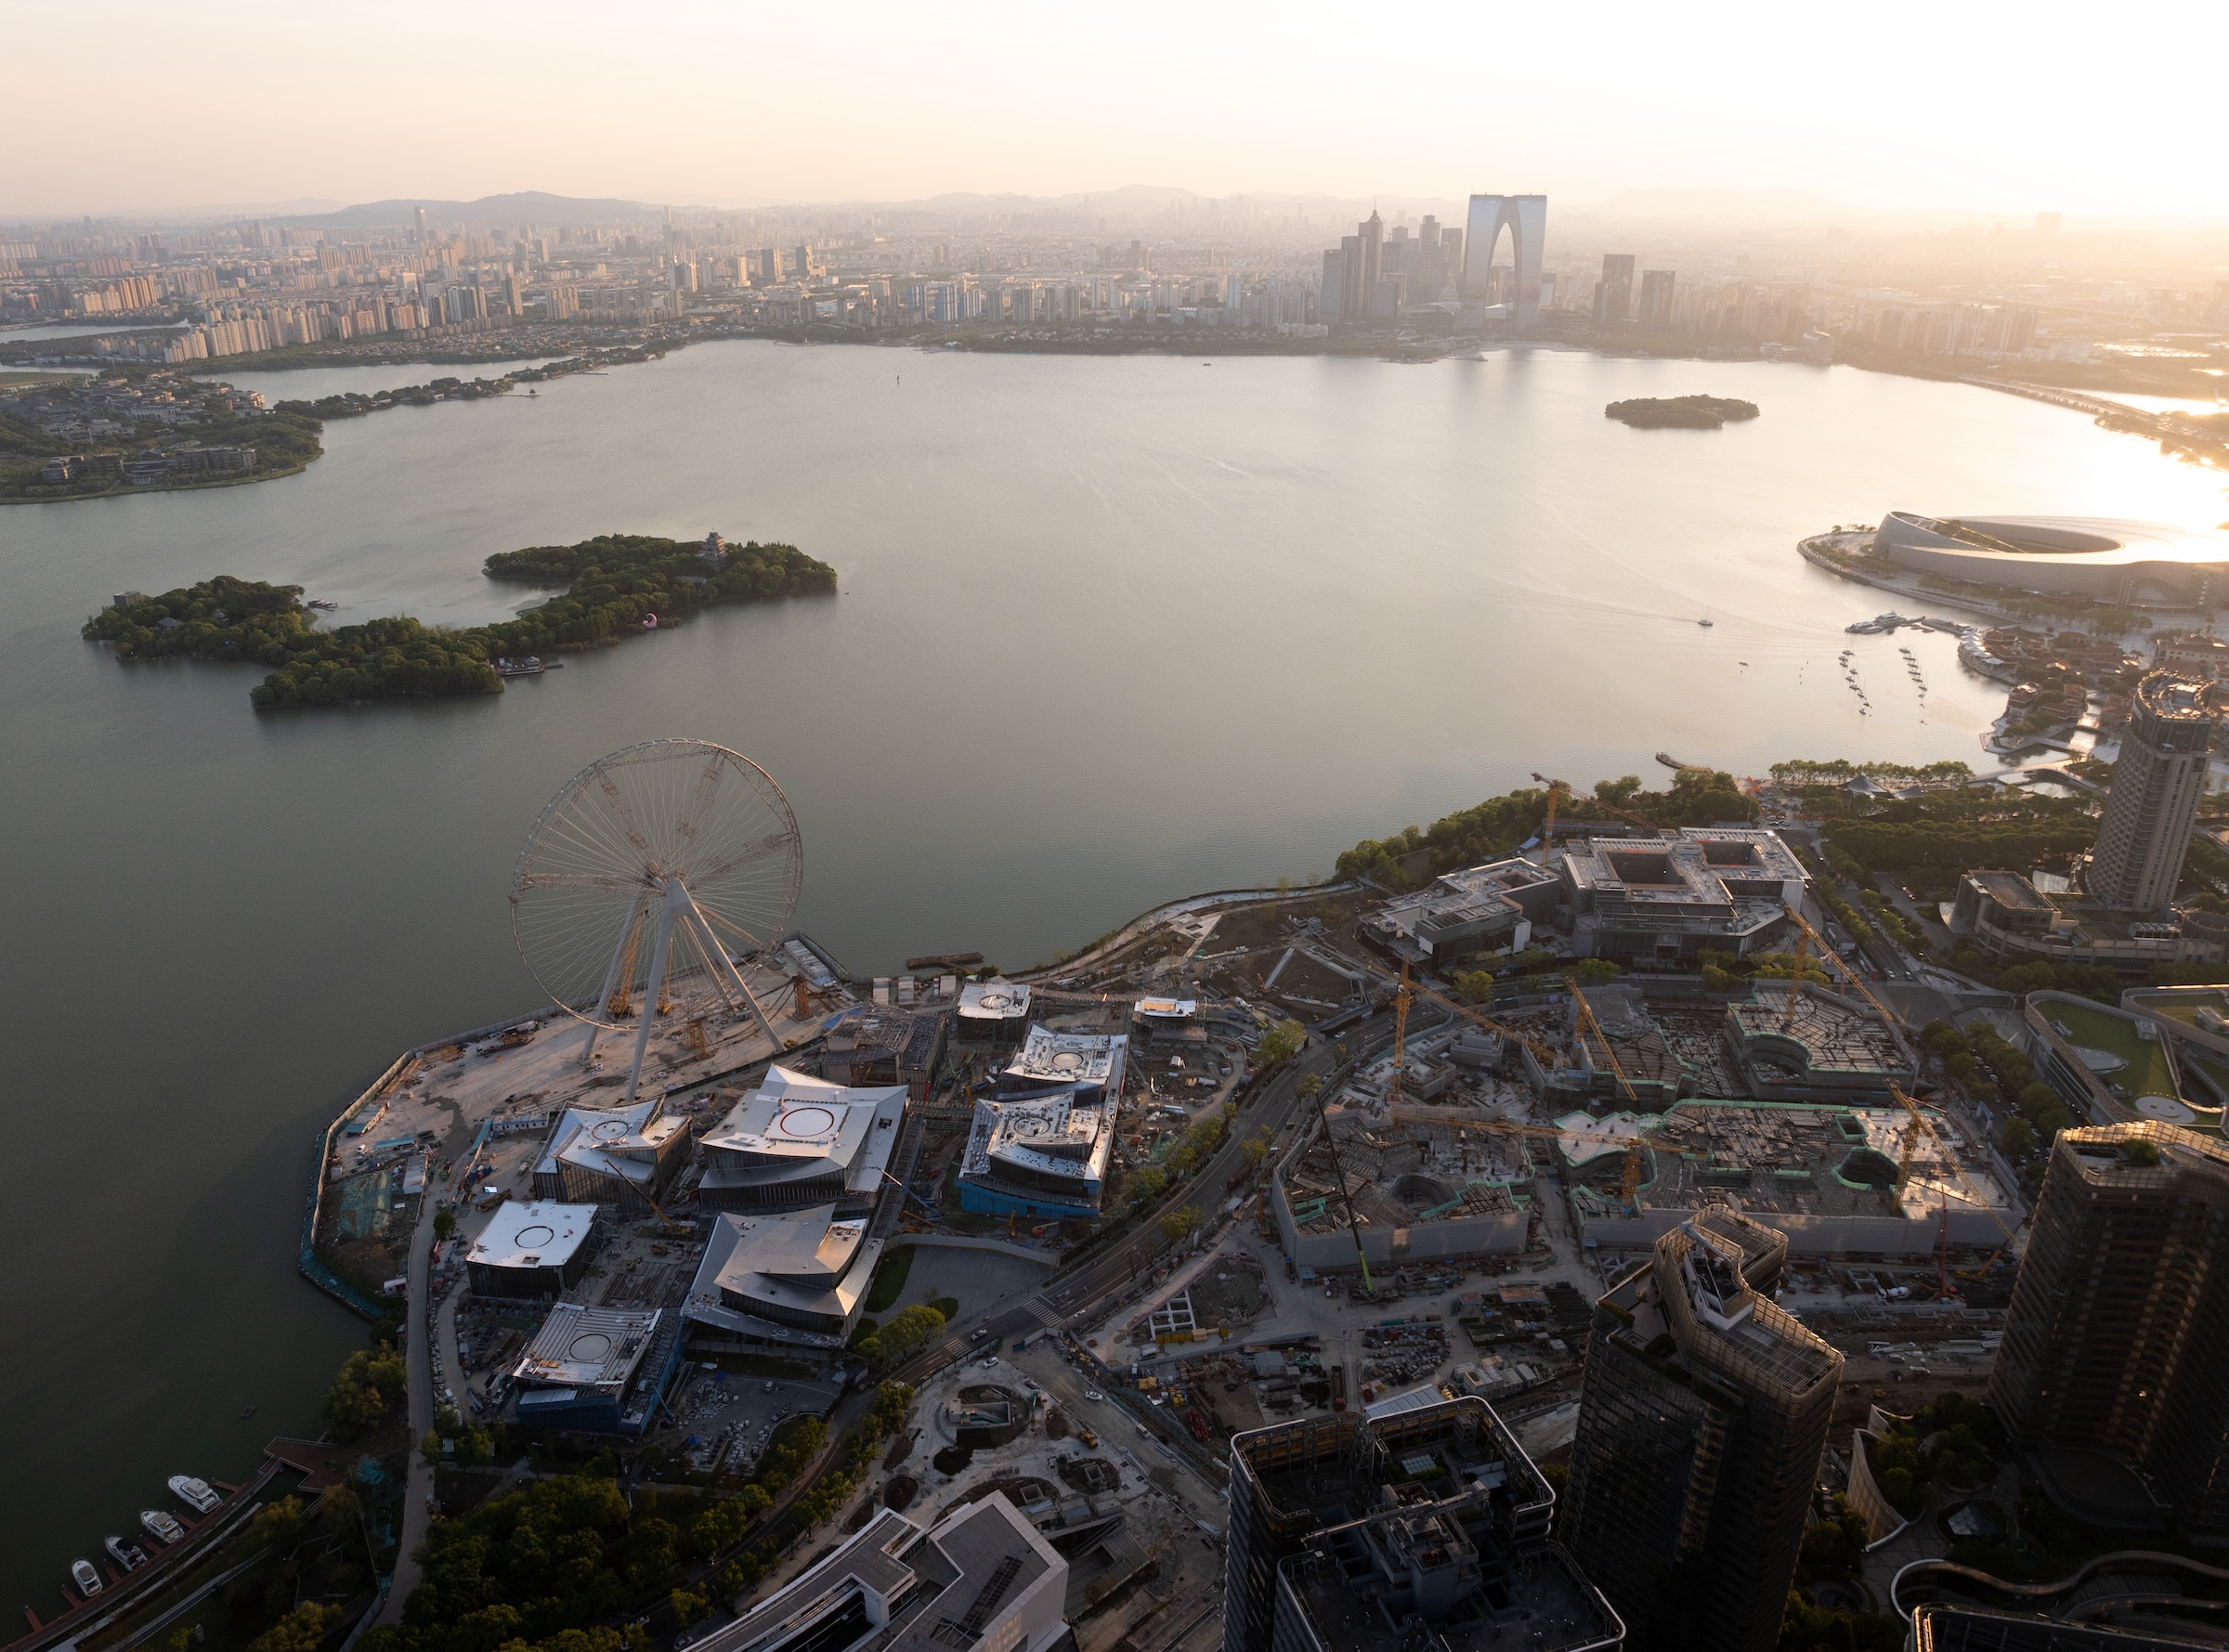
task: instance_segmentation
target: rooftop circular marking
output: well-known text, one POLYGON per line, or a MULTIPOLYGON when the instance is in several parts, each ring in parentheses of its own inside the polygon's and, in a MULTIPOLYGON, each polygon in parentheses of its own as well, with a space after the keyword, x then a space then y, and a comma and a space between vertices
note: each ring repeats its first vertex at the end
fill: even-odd
POLYGON ((775 1123, 776 1130, 787 1136, 807 1138, 822 1136, 834 1130, 837 1121, 835 1112, 827 1106, 805 1105, 789 1109, 780 1113, 775 1123))
POLYGON ((611 1352, 612 1339, 607 1333, 597 1332, 586 1332, 575 1337, 568 1349, 568 1358, 583 1362, 603 1360, 611 1352))
POLYGON ((1049 1065, 1053 1071, 1065 1073, 1080 1071, 1084 1064, 1082 1057, 1075 1052, 1062 1052, 1052 1056, 1049 1065))
POLYGON ((592 1125, 589 1133, 593 1138, 602 1141, 610 1141, 621 1139, 632 1134, 632 1125, 623 1120, 604 1120, 592 1125))
POLYGON ((518 1230, 514 1236, 514 1242, 523 1250, 534 1250, 543 1246, 555 1237, 554 1229, 547 1225, 535 1225, 518 1230))
POLYGON ((1016 994, 1000 990, 990 990, 982 994, 980 1001, 984 1008, 1000 1010, 1016 1007, 1019 1001, 1016 994))
POLYGON ((2188 1125, 2196 1121, 2196 1115, 2193 1109, 2177 1099, 2157 1095, 2144 1095, 2136 1098, 2133 1102, 2135 1109, 2148 1119, 2178 1125, 2188 1125))

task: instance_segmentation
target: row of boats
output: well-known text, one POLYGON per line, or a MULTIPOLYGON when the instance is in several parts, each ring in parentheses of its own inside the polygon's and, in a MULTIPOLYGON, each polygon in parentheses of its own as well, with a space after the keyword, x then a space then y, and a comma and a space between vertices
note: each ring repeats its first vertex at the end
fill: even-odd
MULTIPOLYGON (((176 1474, 166 1482, 171 1491, 199 1514, 210 1514, 223 1502, 223 1493, 200 1477, 176 1474)), ((173 1515, 158 1508, 140 1511, 139 1523, 147 1538, 163 1548, 178 1542, 188 1535, 188 1527, 173 1515)), ((102 1547, 123 1575, 149 1563, 149 1554, 140 1545, 118 1535, 105 1537, 102 1547)), ((105 1585, 98 1570, 89 1559, 78 1558, 70 1567, 77 1593, 87 1599, 101 1593, 105 1585)))

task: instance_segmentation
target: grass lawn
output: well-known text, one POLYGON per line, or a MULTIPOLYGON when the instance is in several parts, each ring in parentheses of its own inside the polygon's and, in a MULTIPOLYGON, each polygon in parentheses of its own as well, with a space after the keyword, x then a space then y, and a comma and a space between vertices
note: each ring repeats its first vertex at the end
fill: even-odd
POLYGON ((2195 1027, 2199 1025, 2197 1013, 2201 1007, 2229 1017, 2229 991, 2214 990, 2186 995, 2167 994, 2146 995, 2139 999, 2140 1007, 2154 1014, 2195 1027))
POLYGON ((2130 1099, 2149 1095, 2177 1098, 2168 1055, 2162 1044, 2140 1036, 2137 1022, 2128 1017, 2098 1008, 2054 1002, 2039 1007, 2067 1041, 2075 1046, 2101 1050, 2120 1058, 2125 1064, 2118 1071, 2098 1074, 2103 1081, 2130 1099))
POLYGON ((888 1251, 877 1264, 867 1294, 865 1308, 867 1313, 879 1313, 892 1307, 902 1294, 917 1252, 913 1245, 903 1245, 888 1251))

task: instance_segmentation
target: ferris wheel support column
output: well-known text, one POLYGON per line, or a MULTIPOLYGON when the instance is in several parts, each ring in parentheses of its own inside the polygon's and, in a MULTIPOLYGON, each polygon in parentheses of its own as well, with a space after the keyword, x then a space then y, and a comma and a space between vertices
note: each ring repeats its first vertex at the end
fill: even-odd
MULTIPOLYGON (((612 958, 594 1007, 594 1014, 600 1016, 607 1013, 612 996, 619 984, 619 979, 630 937, 635 933, 643 914, 639 902, 622 926, 613 951, 612 958)), ((588 1024, 588 1034, 580 1059, 583 1067, 591 1063, 602 1027, 593 1018, 588 1024)))
POLYGON ((678 909, 685 909, 688 895, 677 878, 665 884, 665 898, 660 904, 649 972, 639 1010, 640 1021, 623 1105, 631 1106, 634 1101, 653 1021, 658 1011, 673 922, 678 909))
POLYGON ((750 1008, 767 1035, 777 1056, 785 1047, 765 1011, 750 990, 728 955, 726 949, 691 897, 686 915, 707 952, 708 958, 750 1008))

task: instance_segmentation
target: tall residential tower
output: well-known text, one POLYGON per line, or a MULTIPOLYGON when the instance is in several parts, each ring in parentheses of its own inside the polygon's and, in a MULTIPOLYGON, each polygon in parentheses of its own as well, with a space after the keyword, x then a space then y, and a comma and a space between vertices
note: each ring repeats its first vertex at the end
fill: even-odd
POLYGON ((1652 1255, 1599 1299, 1591 1331, 1559 1536, 1645 1645, 1662 1652, 1771 1652, 1777 1645, 1843 1363, 1841 1355, 1768 1299, 1787 1255, 1786 1237, 1722 1205, 1711 1205, 1662 1236, 1652 1255))
POLYGON ((2203 794, 2215 718, 2204 684, 2156 671, 2141 682, 2133 698, 2131 722, 2116 761, 2085 888, 2092 900, 2126 912, 2158 912, 2170 906, 2181 878, 2197 807, 2203 794))
POLYGON ((2146 1123, 2069 1129, 2056 1137, 1988 1396, 2016 1443, 2030 1450, 2054 1496, 2093 1519, 2118 1524, 2113 1510, 2080 1506, 2117 1488, 2130 1495, 2131 1524, 2171 1519, 2194 1543, 2229 1544, 2229 1142, 2170 1125, 2146 1123), (2119 1473, 2093 1462, 2097 1453, 2124 1465, 2119 1473))

